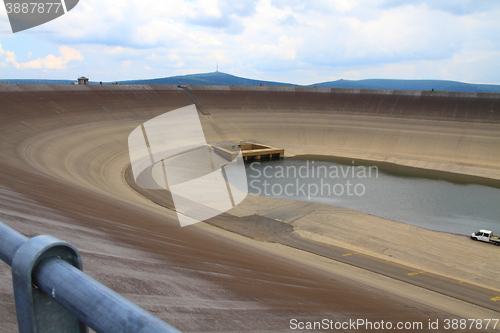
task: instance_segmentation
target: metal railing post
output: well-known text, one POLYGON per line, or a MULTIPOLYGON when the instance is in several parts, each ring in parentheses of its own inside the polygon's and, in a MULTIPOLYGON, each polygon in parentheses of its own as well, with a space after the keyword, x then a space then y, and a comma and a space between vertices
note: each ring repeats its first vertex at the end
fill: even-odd
MULTIPOLYGON (((70 244, 59 240, 51 236, 42 235, 31 238, 18 248, 12 261, 12 272, 16 310, 18 321, 19 333, 53 332, 84 333, 89 331, 85 324, 80 321, 72 314, 53 299, 36 287, 32 281, 33 271, 37 265, 45 259, 56 256, 80 270, 82 269, 82 264, 80 256, 76 248, 70 244)), ((55 298, 56 288, 51 291, 51 296, 55 298)))
POLYGON ((20 333, 73 332, 88 332, 87 326, 99 333, 163 333, 167 332, 178 333, 179 331, 90 277, 81 271, 81 261, 77 248, 52 236, 39 236, 29 239, 11 228, 0 222, 0 258, 12 267, 15 301, 20 333))

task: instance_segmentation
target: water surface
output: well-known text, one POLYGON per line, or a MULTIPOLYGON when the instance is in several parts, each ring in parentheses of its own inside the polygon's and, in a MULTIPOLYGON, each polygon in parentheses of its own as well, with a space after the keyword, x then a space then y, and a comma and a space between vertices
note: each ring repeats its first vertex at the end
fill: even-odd
POLYGON ((325 161, 285 158, 283 159, 247 163, 246 168, 249 193, 265 196, 292 200, 313 202, 351 209, 392 220, 397 221, 431 230, 463 235, 467 235, 479 229, 493 230, 495 234, 500 234, 500 189, 476 184, 459 184, 446 181, 389 174, 373 166, 347 165, 325 161))

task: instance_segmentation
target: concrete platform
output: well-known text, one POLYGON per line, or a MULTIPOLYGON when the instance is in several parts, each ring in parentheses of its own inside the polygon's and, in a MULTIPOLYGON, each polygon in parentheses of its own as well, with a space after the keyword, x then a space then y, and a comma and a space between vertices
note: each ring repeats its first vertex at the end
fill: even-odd
POLYGON ((212 146, 216 152, 225 158, 229 160, 234 160, 241 150, 243 158, 246 161, 250 159, 254 159, 259 160, 262 158, 279 158, 284 156, 284 149, 256 143, 243 141, 243 142, 218 146, 212 146))

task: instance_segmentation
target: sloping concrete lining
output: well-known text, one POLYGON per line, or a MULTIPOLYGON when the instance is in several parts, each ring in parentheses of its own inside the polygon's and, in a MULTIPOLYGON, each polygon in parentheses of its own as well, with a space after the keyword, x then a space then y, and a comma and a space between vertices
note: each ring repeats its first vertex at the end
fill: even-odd
POLYGON ((138 185, 146 189, 161 189, 170 191, 173 199, 179 221, 182 226, 190 225, 218 215, 231 209, 244 200, 248 193, 243 157, 239 147, 236 155, 228 159, 214 154, 214 148, 207 143, 204 134, 195 105, 185 107, 165 113, 150 120, 139 126, 131 132, 128 139, 131 164, 135 180, 138 185))
MULTIPOLYGON (((460 279, 456 283, 466 294, 476 296, 477 289, 465 281, 498 289, 498 248, 460 236, 435 232, 332 206, 299 203, 250 195, 232 211, 210 219, 222 228, 239 227, 232 233, 201 223, 180 229, 176 213, 153 203, 129 188, 122 175, 130 160, 127 139, 132 130, 147 121, 166 112, 193 104, 184 91, 174 86, 140 85, 20 85, 0 84, 0 208, 3 221, 26 235, 51 234, 84 250, 86 267, 97 280, 104 281, 119 293, 186 331, 282 331, 291 318, 318 320, 321 313, 335 321, 349 318, 398 319, 428 322, 429 316, 442 322, 447 318, 497 318, 499 313, 405 283, 272 242, 291 235, 290 241, 303 242, 299 234, 349 250, 337 253, 342 262, 357 263, 362 252, 389 262, 382 266, 373 261, 375 268, 388 267, 388 272, 394 272, 392 262, 399 262, 420 270, 435 271, 460 279), (362 245, 354 235, 371 234, 362 245)), ((500 180, 500 94, 416 92, 292 87, 208 87, 190 87, 231 142, 259 142, 286 149, 287 155, 316 154, 359 159, 416 167, 429 172, 442 171, 500 180)), ((12 281, 10 273, 0 278, 1 332, 17 332, 12 292, 8 293, 12 281)), ((208 143, 222 141, 205 116, 199 116, 208 143)), ((411 276, 404 275, 410 278, 431 279, 425 273, 411 276)), ((493 306, 500 302, 485 298, 493 306)), ((162 194, 161 190, 146 190, 162 194)))

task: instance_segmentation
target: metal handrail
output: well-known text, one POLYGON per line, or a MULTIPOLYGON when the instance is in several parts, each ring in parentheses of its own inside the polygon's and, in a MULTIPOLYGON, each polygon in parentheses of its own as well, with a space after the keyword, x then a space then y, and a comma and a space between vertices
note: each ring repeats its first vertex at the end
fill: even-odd
MULTIPOLYGON (((54 325, 54 320, 40 319, 41 315, 45 317, 51 316, 50 310, 42 309, 31 300, 24 301, 17 290, 16 277, 21 270, 15 267, 19 261, 32 261, 33 269, 29 276, 23 277, 31 281, 30 286, 36 294, 39 290, 44 293, 43 297, 54 300, 75 317, 75 323, 85 323, 78 328, 78 324, 72 324, 75 328, 74 332, 88 331, 86 324, 97 332, 128 332, 132 333, 143 332, 179 332, 179 331, 90 277, 81 271, 74 262, 62 260, 66 257, 56 253, 66 246, 74 255, 73 261, 79 262, 79 252, 69 244, 56 239, 50 236, 39 236, 29 239, 11 228, 0 222, 0 258, 12 267, 17 308, 19 332, 37 332, 42 333, 48 329, 43 325, 54 325), (25 320, 19 322, 20 312, 33 313, 38 317, 33 319, 33 327, 27 327, 25 320), (29 245, 30 241, 37 248, 43 248, 45 255, 37 253, 33 259, 24 260, 30 252, 29 245), (31 305, 32 309, 24 309, 31 305)), ((34 294, 34 298, 41 297, 34 294)), ((44 301, 39 304, 48 304, 44 301)))

